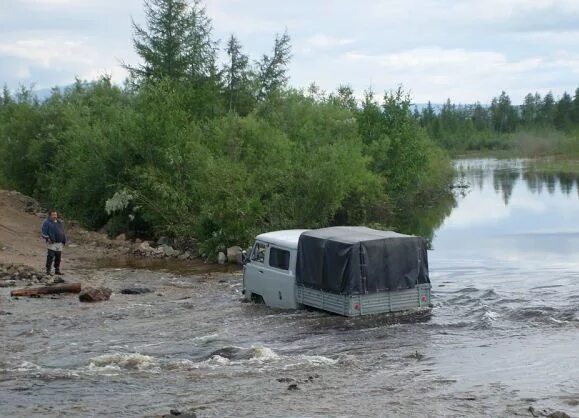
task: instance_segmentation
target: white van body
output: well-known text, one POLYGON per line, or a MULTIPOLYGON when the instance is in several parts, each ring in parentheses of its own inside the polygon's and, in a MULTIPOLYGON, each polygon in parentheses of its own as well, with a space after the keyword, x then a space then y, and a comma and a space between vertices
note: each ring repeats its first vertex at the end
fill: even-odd
POLYGON ((299 238, 302 233, 310 230, 301 229, 269 232, 257 236, 247 262, 244 266, 243 283, 243 292, 246 299, 257 302, 264 302, 268 307, 283 309, 299 309, 308 306, 347 316, 358 316, 371 314, 410 311, 422 311, 429 310, 431 305, 430 283, 418 284, 414 288, 360 295, 340 295, 319 290, 307 288, 296 283, 296 267, 299 238))

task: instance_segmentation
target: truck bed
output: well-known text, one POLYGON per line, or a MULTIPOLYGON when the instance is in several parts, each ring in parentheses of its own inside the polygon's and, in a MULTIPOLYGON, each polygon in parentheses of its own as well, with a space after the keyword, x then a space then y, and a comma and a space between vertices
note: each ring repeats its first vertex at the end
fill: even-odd
POLYGON ((391 291, 359 295, 340 295, 309 288, 299 285, 297 287, 297 292, 296 296, 299 303, 312 307, 349 317, 374 314, 416 310, 429 308, 431 302, 430 283, 426 284, 420 284, 413 288, 395 291, 391 291))

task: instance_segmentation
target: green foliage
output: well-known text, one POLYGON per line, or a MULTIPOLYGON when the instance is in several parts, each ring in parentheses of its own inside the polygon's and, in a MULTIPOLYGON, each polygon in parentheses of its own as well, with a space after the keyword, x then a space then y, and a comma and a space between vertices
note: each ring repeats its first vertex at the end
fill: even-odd
POLYGON ((427 190, 447 184, 451 176, 451 172, 448 158, 444 154, 431 140, 410 111, 410 97, 400 89, 386 93, 381 107, 374 101, 372 92, 367 92, 362 108, 358 114, 359 128, 365 148, 365 152, 370 158, 373 171, 382 176, 385 189, 391 200, 397 206, 403 206, 415 201, 422 194, 427 190))

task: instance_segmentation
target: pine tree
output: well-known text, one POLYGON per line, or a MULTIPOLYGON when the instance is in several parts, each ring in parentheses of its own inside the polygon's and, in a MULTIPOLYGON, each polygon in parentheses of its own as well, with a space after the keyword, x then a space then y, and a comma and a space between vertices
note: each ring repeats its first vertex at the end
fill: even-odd
POLYGON ((554 124, 556 129, 563 130, 570 130, 572 123, 572 118, 573 104, 571 96, 566 92, 564 92, 561 98, 557 103, 555 108, 554 119, 554 124))
POLYGON ((498 134, 513 132, 516 128, 518 117, 516 110, 512 105, 509 96, 503 91, 499 97, 492 100, 490 110, 493 123, 494 129, 498 134))
POLYGON ((249 66, 249 60, 248 56, 242 53, 241 45, 235 36, 232 34, 227 43, 227 53, 229 60, 224 69, 224 75, 226 87, 227 100, 229 111, 234 111, 239 114, 244 115, 250 112, 253 105, 253 100, 251 96, 251 70, 249 66))
POLYGON ((572 118, 573 122, 575 125, 579 125, 579 88, 577 88, 574 95, 573 102, 572 118))
POLYGON ((257 77, 259 88, 257 97, 261 102, 272 93, 281 89, 288 81, 287 69, 291 56, 291 51, 290 38, 286 30, 281 36, 277 35, 275 39, 273 54, 271 57, 264 54, 260 62, 257 63, 258 73, 257 77))
POLYGON ((528 127, 536 123, 538 116, 538 105, 536 101, 536 96, 530 93, 525 96, 524 101, 521 107, 521 120, 523 124, 528 127))
POLYGON ((552 92, 548 92, 540 103, 539 108, 540 120, 544 126, 553 126, 555 114, 555 101, 552 92))
POLYGON ((489 114, 488 109, 484 107, 478 102, 477 102, 474 107, 472 111, 472 120, 474 128, 478 131, 484 131, 489 129, 489 114))
POLYGON ((133 40, 135 50, 144 62, 136 67, 125 65, 133 78, 138 81, 158 81, 165 78, 176 80, 209 78, 215 65, 216 46, 211 39, 212 25, 200 3, 196 0, 190 6, 187 0, 144 0, 147 29, 133 22, 134 35, 133 40))

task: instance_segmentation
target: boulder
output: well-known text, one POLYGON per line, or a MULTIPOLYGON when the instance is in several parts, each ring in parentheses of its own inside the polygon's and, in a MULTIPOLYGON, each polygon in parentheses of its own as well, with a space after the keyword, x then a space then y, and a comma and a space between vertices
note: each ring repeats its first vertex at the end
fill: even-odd
POLYGON ((139 294, 150 293, 151 291, 152 290, 148 288, 134 287, 132 288, 128 288, 121 290, 121 294, 139 294))
POLYGON ((171 409, 169 415, 162 415, 162 418, 171 418, 177 416, 181 418, 197 418, 196 412, 192 411, 187 411, 183 412, 175 409, 171 409))
POLYGON ((3 280, 1 281, 0 282, 0 287, 11 287, 16 286, 16 281, 14 280, 3 280))
POLYGON ((227 259, 226 255, 222 252, 219 252, 218 254, 217 261, 219 262, 217 263, 222 265, 226 263, 227 259))
POLYGON ((138 249, 142 252, 146 254, 149 254, 155 251, 150 245, 148 241, 144 241, 139 245, 138 249))
POLYGON ((82 302, 93 302, 104 301, 109 300, 112 293, 111 289, 103 287, 97 288, 86 287, 79 295, 79 300, 82 302))
POLYGON ((163 255, 167 257, 171 257, 175 256, 179 254, 179 251, 178 251, 174 249, 169 245, 163 244, 159 246, 157 250, 161 250, 163 255))
POLYGON ((241 264, 243 263, 242 256, 242 248, 238 246, 234 246, 227 248, 227 259, 229 263, 234 263, 241 264))
POLYGON ((160 246, 164 246, 162 245, 168 246, 172 246, 172 244, 173 244, 171 239, 165 236, 161 236, 157 241, 157 245, 160 246))
POLYGON ((186 251, 177 257, 180 259, 183 260, 189 259, 191 256, 189 252, 187 251, 186 251))
POLYGON ((117 241, 126 241, 126 235, 123 233, 119 235, 114 239, 117 241))

